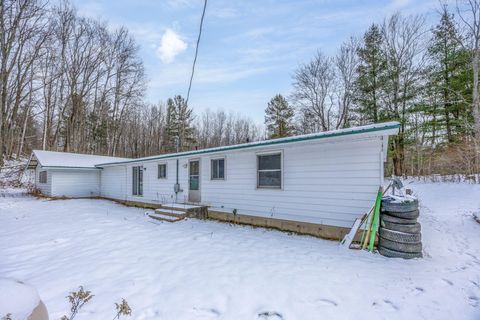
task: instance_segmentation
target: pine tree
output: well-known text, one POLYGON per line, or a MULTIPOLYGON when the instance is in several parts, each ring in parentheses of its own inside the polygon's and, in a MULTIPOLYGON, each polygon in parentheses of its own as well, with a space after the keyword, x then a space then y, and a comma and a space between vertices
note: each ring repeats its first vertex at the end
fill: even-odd
POLYGON ((437 103, 430 107, 431 119, 430 123, 432 134, 432 141, 434 144, 437 137, 437 132, 445 131, 447 142, 454 142, 457 135, 465 133, 465 125, 473 120, 469 111, 471 92, 469 84, 471 77, 471 68, 469 64, 469 55, 462 47, 460 42, 461 36, 455 24, 453 15, 449 13, 446 6, 444 6, 439 24, 433 30, 433 39, 428 51, 431 62, 428 85, 430 88, 430 93, 435 96, 429 99, 437 103))
POLYGON ((192 109, 190 109, 186 103, 184 98, 178 95, 173 98, 168 99, 167 103, 166 136, 167 151, 175 151, 178 142, 179 151, 189 150, 195 143, 194 130, 192 123, 194 118, 192 109))
POLYGON ((359 59, 359 65, 357 69, 356 94, 356 102, 358 106, 356 112, 361 123, 375 123, 381 121, 383 117, 381 111, 381 93, 384 82, 386 63, 386 58, 382 49, 383 39, 381 29, 378 25, 372 24, 363 36, 363 44, 358 48, 357 52, 359 59))
POLYGON ((291 107, 283 96, 278 94, 273 98, 271 99, 265 111, 265 121, 270 139, 291 136, 294 132, 293 120, 294 116, 294 109, 291 107))

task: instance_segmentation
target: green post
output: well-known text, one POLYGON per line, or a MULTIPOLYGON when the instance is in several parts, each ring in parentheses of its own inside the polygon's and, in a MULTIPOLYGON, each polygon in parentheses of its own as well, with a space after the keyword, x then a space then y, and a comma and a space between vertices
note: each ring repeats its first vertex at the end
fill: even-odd
POLYGON ((377 233, 379 224, 380 208, 382 196, 382 187, 379 187, 379 191, 378 191, 376 200, 375 205, 375 209, 373 217, 372 228, 370 235, 369 248, 369 252, 373 252, 374 243, 376 234, 377 233))

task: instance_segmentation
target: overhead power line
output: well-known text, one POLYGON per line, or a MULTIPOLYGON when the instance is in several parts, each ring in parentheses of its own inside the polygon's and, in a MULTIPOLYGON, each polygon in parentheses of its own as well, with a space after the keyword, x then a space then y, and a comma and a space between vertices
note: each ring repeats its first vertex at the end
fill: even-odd
POLYGON ((201 19, 200 21, 199 32, 197 40, 194 58, 191 73, 188 89, 186 99, 186 104, 188 105, 189 98, 192 84, 194 75, 195 69, 198 53, 199 46, 203 27, 203 23, 206 10, 207 2, 207 0, 205 0, 204 3, 201 19))

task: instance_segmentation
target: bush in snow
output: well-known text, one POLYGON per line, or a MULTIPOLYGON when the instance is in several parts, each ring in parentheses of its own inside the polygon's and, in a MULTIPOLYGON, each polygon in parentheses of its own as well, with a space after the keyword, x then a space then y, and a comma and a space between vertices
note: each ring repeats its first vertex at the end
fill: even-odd
POLYGON ((74 318, 80 309, 94 297, 94 295, 92 295, 90 291, 85 291, 83 287, 81 286, 80 286, 78 291, 71 292, 67 297, 71 305, 71 312, 70 317, 64 316, 60 319, 63 320, 70 320, 74 319, 74 318))
MULTIPOLYGON (((70 320, 74 319, 82 307, 87 303, 95 296, 91 294, 91 291, 85 291, 83 287, 84 286, 80 286, 78 291, 71 292, 67 297, 71 305, 71 313, 69 317, 64 315, 60 320, 70 320)), ((115 303, 116 311, 116 316, 112 319, 120 319, 121 315, 130 316, 131 314, 131 309, 126 300, 122 298, 121 303, 115 303)), ((12 320, 8 318, 2 319, 3 320, 12 320)))
POLYGON ((131 309, 128 304, 126 300, 122 298, 122 302, 120 304, 115 302, 117 314, 116 315, 114 318, 115 319, 120 319, 120 316, 123 315, 130 316, 131 314, 131 309))

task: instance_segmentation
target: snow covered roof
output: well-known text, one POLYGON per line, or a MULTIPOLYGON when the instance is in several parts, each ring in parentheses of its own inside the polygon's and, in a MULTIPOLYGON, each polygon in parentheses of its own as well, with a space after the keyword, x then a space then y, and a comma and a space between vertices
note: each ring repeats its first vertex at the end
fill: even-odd
POLYGON ((38 150, 34 150, 27 166, 28 167, 31 161, 38 161, 42 167, 69 168, 85 168, 96 169, 95 165, 101 163, 107 162, 111 162, 126 161, 131 159, 125 158, 104 156, 92 155, 75 153, 59 152, 38 150))
POLYGON ((386 136, 390 135, 397 134, 400 126, 398 122, 393 121, 349 128, 322 132, 269 140, 252 142, 241 144, 219 147, 190 151, 139 158, 113 162, 106 162, 98 163, 96 167, 126 163, 147 161, 161 159, 195 155, 239 149, 251 148, 265 146, 320 139, 329 138, 340 138, 347 135, 373 133, 371 135, 382 135, 386 136))

